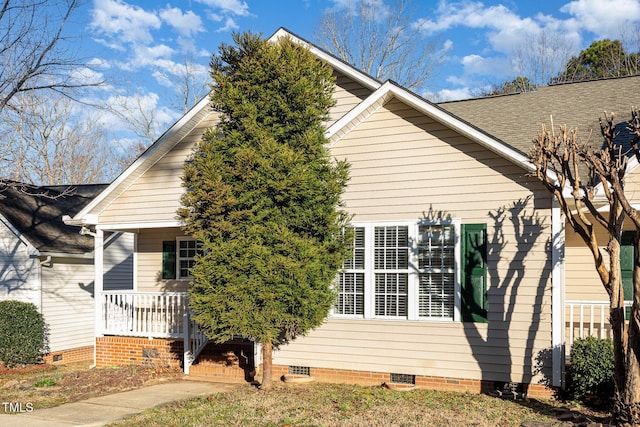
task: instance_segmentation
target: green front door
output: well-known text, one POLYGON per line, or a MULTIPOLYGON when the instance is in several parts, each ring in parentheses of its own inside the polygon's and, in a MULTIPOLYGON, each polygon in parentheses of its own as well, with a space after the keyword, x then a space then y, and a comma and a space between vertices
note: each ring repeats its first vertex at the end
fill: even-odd
POLYGON ((486 232, 486 224, 462 224, 462 238, 461 251, 462 255, 461 300, 462 322, 487 322, 487 272, 486 255, 487 251, 486 232))

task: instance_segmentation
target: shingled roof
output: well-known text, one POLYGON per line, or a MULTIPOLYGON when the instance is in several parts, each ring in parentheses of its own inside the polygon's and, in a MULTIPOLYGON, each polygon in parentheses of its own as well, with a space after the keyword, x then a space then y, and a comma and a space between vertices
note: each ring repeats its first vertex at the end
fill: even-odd
POLYGON ((555 127, 566 123, 569 129, 577 128, 579 136, 584 143, 588 141, 595 146, 601 146, 602 140, 598 118, 604 117, 604 112, 613 112, 617 130, 621 132, 619 142, 623 143, 631 139, 625 124, 630 118, 631 107, 640 106, 640 76, 627 77, 579 82, 539 87, 536 91, 532 92, 439 103, 440 107, 479 128, 524 154, 528 153, 534 139, 544 123, 549 127, 552 116, 555 127))
POLYGON ((14 183, 0 188, 0 214, 32 245, 42 253, 82 254, 92 252, 94 248, 94 239, 90 236, 79 234, 80 228, 66 225, 62 220, 62 215, 75 215, 106 187, 106 184, 63 186, 47 186, 37 187, 14 183))

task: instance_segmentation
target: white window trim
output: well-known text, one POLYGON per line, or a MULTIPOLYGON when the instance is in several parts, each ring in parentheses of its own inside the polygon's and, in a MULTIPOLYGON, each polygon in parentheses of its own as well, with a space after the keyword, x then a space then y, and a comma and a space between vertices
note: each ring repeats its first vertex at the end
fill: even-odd
MULTIPOLYGON (((461 270, 460 266, 461 254, 461 218, 453 218, 445 221, 411 221, 405 220, 397 221, 353 222, 348 225, 352 227, 363 227, 365 231, 365 264, 364 315, 349 315, 336 313, 333 307, 330 311, 330 315, 335 318, 377 320, 403 321, 440 322, 448 323, 461 321, 461 270), (444 224, 453 225, 455 236, 454 259, 454 307, 453 318, 419 317, 418 281, 419 281, 418 273, 417 245, 418 227, 425 224, 433 225, 444 224), (409 263, 407 316, 375 316, 374 253, 373 247, 374 237, 374 231, 376 226, 407 226, 409 230, 410 244, 409 263)), ((390 274, 400 270, 389 270, 390 274)))

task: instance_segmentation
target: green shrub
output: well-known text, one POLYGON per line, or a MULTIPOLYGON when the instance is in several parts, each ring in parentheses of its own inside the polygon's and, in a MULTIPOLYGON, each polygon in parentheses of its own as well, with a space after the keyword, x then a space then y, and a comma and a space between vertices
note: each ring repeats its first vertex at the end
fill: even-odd
POLYGON ((614 360, 613 345, 611 339, 600 339, 593 337, 575 340, 571 348, 570 368, 571 380, 570 390, 575 399, 583 401, 602 401, 603 398, 608 398, 613 396, 614 388, 614 360))
POLYGON ((20 364, 28 364, 37 363, 42 360, 42 356, 47 350, 48 337, 45 323, 43 317, 38 311, 34 304, 17 301, 0 301, 0 360, 8 367, 13 367, 20 364))

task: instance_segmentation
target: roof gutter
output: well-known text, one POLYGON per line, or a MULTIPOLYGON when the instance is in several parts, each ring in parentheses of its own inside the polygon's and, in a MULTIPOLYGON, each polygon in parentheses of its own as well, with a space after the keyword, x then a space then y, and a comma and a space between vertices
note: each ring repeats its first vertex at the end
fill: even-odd
POLYGON ((44 256, 50 258, 61 258, 84 259, 93 259, 93 252, 84 253, 80 254, 67 253, 55 252, 41 252, 38 256, 44 256))

